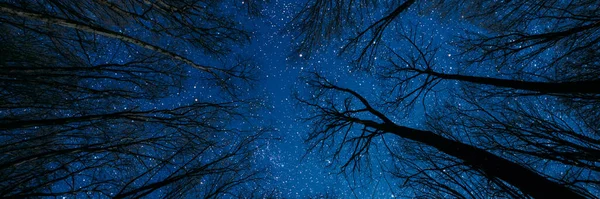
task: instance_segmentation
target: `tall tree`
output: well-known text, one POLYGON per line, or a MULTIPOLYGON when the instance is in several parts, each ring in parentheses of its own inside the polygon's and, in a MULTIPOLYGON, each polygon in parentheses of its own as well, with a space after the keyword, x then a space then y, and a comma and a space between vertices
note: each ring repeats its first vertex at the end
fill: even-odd
POLYGON ((437 132, 416 129, 398 125, 371 105, 368 100, 353 90, 336 86, 317 74, 307 82, 314 89, 313 97, 309 99, 297 98, 301 103, 310 107, 315 113, 307 119, 313 122, 313 127, 308 139, 313 146, 337 144, 335 151, 336 156, 349 158, 341 167, 347 167, 360 161, 364 155, 368 155, 369 149, 374 139, 384 139, 384 134, 390 134, 431 147, 456 159, 459 163, 484 174, 488 178, 493 181, 502 181, 518 189, 517 191, 536 198, 560 197, 577 198, 584 198, 581 194, 559 183, 553 181, 523 166, 477 147, 444 137, 437 132))
MULTIPOLYGON (((599 9, 593 1, 564 2, 560 1, 524 2, 458 1, 405 1, 394 3, 383 1, 368 1, 373 4, 359 4, 354 1, 310 1, 292 25, 301 29, 297 38, 305 41, 318 40, 323 43, 347 40, 342 45, 360 50, 355 53, 343 51, 362 68, 372 66, 377 68, 375 75, 385 87, 380 101, 369 102, 355 91, 337 86, 318 76, 308 79, 313 88, 313 98, 300 97, 300 101, 315 111, 309 119, 315 125, 309 138, 314 147, 333 145, 335 157, 348 159, 342 163, 342 168, 360 165, 372 148, 385 148, 390 159, 394 160, 392 174, 405 180, 404 185, 418 195, 426 197, 444 197, 451 196, 468 198, 509 197, 552 197, 537 194, 535 189, 519 182, 538 179, 551 186, 556 186, 554 196, 566 193, 574 195, 568 197, 593 197, 598 194, 597 165, 599 113, 598 70, 599 9), (428 33, 421 33, 410 21, 439 16, 442 22, 461 21, 467 31, 450 40, 425 39, 428 33), (436 101, 432 94, 445 97, 438 107, 427 109, 426 129, 417 129, 397 125, 391 119, 406 111, 411 112, 413 105, 427 103, 433 105, 436 101), (494 168, 498 173, 487 171, 484 163, 479 164, 465 156, 487 162, 504 162, 523 172, 521 176, 532 175, 526 179, 512 180, 502 177, 501 171, 510 176, 513 171, 494 168), (333 2, 340 4, 355 2, 353 6, 343 7, 346 18, 342 20, 332 17, 318 17, 341 11, 317 12, 333 2), (456 61, 440 62, 439 48, 451 48, 442 44, 457 44, 460 53, 456 61), (336 28, 336 34, 325 37, 313 36, 337 27, 317 25, 359 22, 357 26, 336 28), (369 21, 360 5, 373 9, 386 4, 396 5, 372 12, 384 14, 369 21), (415 15, 423 16, 404 20, 402 16, 415 15), (375 52, 387 59, 374 59, 375 52), (460 144, 468 147, 455 153, 460 144), (377 106, 385 112, 374 111, 377 106), (479 155, 493 155, 494 158, 479 155)), ((306 50, 303 45, 298 45, 298 50, 306 50)))
MULTIPOLYGON (((249 41, 250 34, 232 17, 234 13, 222 10, 229 3, 220 1, 117 1, 92 0, 84 1, 0 1, 0 41, 0 144, 0 198, 52 197, 98 197, 137 198, 146 196, 169 198, 193 197, 212 198, 227 196, 242 197, 250 192, 263 177, 262 170, 251 163, 254 151, 260 144, 266 128, 253 128, 241 124, 251 119, 251 113, 259 107, 261 102, 239 91, 249 89, 255 72, 251 62, 239 58, 232 49, 249 41), (202 97, 174 100, 190 82, 197 85, 202 97)), ((240 11, 255 15, 258 3, 253 3, 249 8, 239 7, 240 11)))

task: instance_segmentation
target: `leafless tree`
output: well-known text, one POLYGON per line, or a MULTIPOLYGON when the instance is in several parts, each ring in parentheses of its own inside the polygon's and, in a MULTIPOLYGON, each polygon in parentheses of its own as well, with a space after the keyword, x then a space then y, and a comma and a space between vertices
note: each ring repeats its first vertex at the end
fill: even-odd
MULTIPOLYGON (((254 190, 264 177, 263 169, 255 166, 252 159, 268 128, 252 128, 243 124, 251 120, 251 113, 261 107, 261 102, 244 93, 249 89, 255 72, 252 63, 236 57, 231 48, 248 42, 250 34, 232 17, 234 13, 225 13, 220 9, 228 2, 216 1, 107 1, 101 0, 79 1, 4 1, 0 2, 0 42, 0 177, 0 198, 60 197, 104 197, 127 198, 154 197, 170 198, 193 197, 203 198, 240 197, 246 194, 241 190, 254 190), (195 81, 204 96, 175 103, 168 99, 176 96, 189 81, 195 81), (242 60, 238 63, 225 60, 242 60)), ((252 6, 239 9, 255 15, 260 2, 253 2, 252 6)))
MULTIPOLYGON (((438 158, 436 164, 442 164, 442 159, 447 159, 463 169, 468 169, 467 173, 476 173, 488 180, 495 186, 510 190, 511 195, 526 194, 524 195, 539 198, 555 196, 581 198, 585 196, 591 196, 583 190, 570 189, 567 185, 556 182, 522 165, 473 145, 459 140, 445 137, 443 131, 435 131, 423 130, 397 125, 384 114, 373 107, 368 100, 353 90, 336 86, 317 74, 307 80, 309 84, 313 89, 313 97, 308 98, 296 97, 299 101, 313 111, 307 120, 312 122, 312 129, 308 137, 311 147, 324 149, 332 148, 335 159, 342 159, 342 168, 355 168, 368 156, 373 144, 378 142, 386 146, 389 152, 393 153, 392 147, 405 144, 398 140, 389 144, 385 142, 386 135, 392 135, 428 147, 428 152, 418 156, 441 156, 446 158, 438 158), (435 150, 444 153, 436 154, 435 150)), ((442 170, 449 169, 454 166, 443 166, 436 170, 442 170)), ((397 159, 402 159, 402 156, 392 155, 397 159)))
MULTIPOLYGON (((488 152, 516 165, 560 186, 566 187, 584 197, 593 197, 598 193, 597 166, 599 114, 598 44, 599 30, 598 7, 594 1, 565 2, 561 1, 527 2, 505 1, 406 1, 370 12, 384 14, 371 20, 345 17, 342 21, 346 24, 359 21, 359 31, 352 32, 353 27, 338 28, 337 34, 326 37, 313 36, 329 30, 313 24, 327 24, 338 17, 314 17, 305 13, 318 13, 322 16, 339 12, 308 12, 327 7, 317 8, 319 1, 311 1, 298 16, 297 23, 313 28, 310 32, 300 29, 298 38, 303 41, 324 40, 335 42, 348 38, 342 45, 360 49, 351 59, 375 65, 380 73, 376 74, 384 88, 380 101, 371 102, 386 112, 375 113, 354 91, 334 85, 319 77, 310 79, 314 88, 310 100, 300 97, 300 101, 316 110, 310 119, 316 126, 309 138, 312 147, 333 145, 334 156, 348 161, 342 162, 341 167, 359 166, 366 158, 371 145, 385 146, 397 169, 391 171, 395 176, 406 180, 404 185, 417 195, 410 196, 484 198, 493 196, 506 197, 538 197, 505 179, 498 178, 447 152, 439 154, 442 150, 423 141, 387 138, 390 130, 375 127, 379 124, 393 124, 392 119, 384 119, 385 115, 396 116, 401 112, 410 112, 416 104, 424 105, 437 101, 430 96, 448 96, 439 107, 428 109, 427 127, 425 135, 429 133, 488 152), (442 17, 441 21, 461 20, 467 24, 469 31, 450 41, 427 40, 427 33, 418 32, 419 28, 400 16, 415 14, 414 10, 424 17, 442 17), (441 62, 440 49, 444 43, 457 45, 460 53, 454 61, 441 62), (371 52, 382 52, 383 47, 390 56, 377 62, 371 52), (381 33, 393 28, 395 33, 381 33), (316 19, 306 24, 305 19, 316 19), (456 69, 448 68, 451 63, 456 69)), ((350 13, 342 16, 365 16, 365 12, 353 10, 362 6, 371 8, 390 3, 386 1, 372 1, 371 4, 360 4, 345 10, 350 13)))
POLYGON ((298 13, 290 24, 291 29, 296 32, 295 43, 296 44, 295 53, 300 53, 304 55, 308 58, 314 52, 326 47, 342 44, 339 54, 358 54, 353 60, 358 68, 367 69, 373 65, 378 53, 380 53, 385 42, 382 39, 386 30, 391 24, 411 7, 417 1, 413 0, 409 0, 401 2, 397 1, 389 1, 367 0, 356 1, 334 0, 316 0, 312 1, 308 1, 298 13), (384 7, 393 9, 386 9, 380 17, 374 19, 373 15, 378 15, 384 7))
POLYGON ((598 193, 597 167, 598 137, 598 84, 597 47, 598 29, 594 14, 598 9, 588 5, 592 2, 583 1, 567 5, 553 1, 549 2, 518 5, 510 3, 501 5, 486 5, 496 12, 478 15, 477 11, 462 13, 465 17, 483 24, 491 32, 479 33, 472 37, 466 36, 460 43, 464 54, 458 62, 464 66, 459 71, 466 74, 443 72, 448 70, 436 63, 437 51, 430 42, 421 42, 413 31, 407 36, 400 36, 412 47, 402 52, 394 52, 396 57, 386 68, 382 76, 391 86, 388 91, 389 97, 386 103, 395 105, 411 103, 438 88, 438 84, 455 82, 462 86, 455 99, 446 101, 444 107, 433 111, 429 123, 433 129, 445 129, 446 135, 459 140, 465 140, 492 151, 509 156, 523 165, 531 165, 533 169, 545 174, 548 178, 598 193), (543 24, 556 27, 555 29, 526 27, 538 20, 548 22, 543 24), (499 17, 497 13, 510 13, 511 17, 504 16, 509 22, 503 21, 499 23, 487 21, 499 17), (472 70, 471 66, 488 69, 482 74, 472 70), (577 19, 564 16, 581 15, 577 19), (504 24, 504 29, 497 25, 504 24))

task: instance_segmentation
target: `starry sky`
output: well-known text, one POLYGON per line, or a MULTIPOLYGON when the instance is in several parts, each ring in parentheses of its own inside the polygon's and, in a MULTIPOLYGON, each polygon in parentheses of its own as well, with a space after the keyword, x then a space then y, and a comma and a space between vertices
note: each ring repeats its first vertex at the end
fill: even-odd
MULTIPOLYGON (((278 139, 268 141, 264 147, 257 152, 255 163, 268 168, 268 183, 260 186, 277 189, 278 195, 284 198, 304 198, 326 193, 341 197, 365 196, 388 197, 393 194, 383 184, 378 183, 379 179, 375 176, 376 181, 358 185, 354 178, 337 173, 339 172, 325 154, 314 152, 307 153, 307 148, 304 142, 309 125, 301 119, 306 114, 306 110, 293 99, 293 92, 306 92, 304 82, 300 78, 306 71, 318 71, 335 79, 346 86, 353 86, 363 91, 367 94, 374 94, 377 86, 375 82, 366 75, 358 73, 352 73, 350 65, 333 50, 321 53, 308 59, 301 54, 293 54, 292 39, 294 32, 288 28, 288 24, 303 2, 290 0, 276 0, 266 4, 262 11, 263 16, 243 18, 239 19, 245 28, 253 31, 250 44, 232 50, 244 57, 252 57, 257 64, 259 76, 252 95, 264 96, 264 104, 266 108, 258 113, 258 118, 252 122, 262 125, 271 125, 274 129, 271 136, 278 139)), ((201 75, 202 71, 188 70, 189 78, 181 91, 156 104, 148 104, 148 106, 168 106, 178 104, 184 104, 206 97, 206 86, 195 80, 194 76, 201 75)), ((202 56, 197 57, 193 49, 184 51, 190 59, 204 61, 202 56)), ((169 40, 158 40, 165 46, 171 45, 169 40)), ((219 94, 209 92, 209 98, 219 94)), ((128 33, 135 34, 135 28, 128 33)), ((361 175, 356 179, 362 179, 361 175)))
MULTIPOLYGON (((339 170, 331 161, 329 155, 314 151, 305 156, 307 146, 303 143, 310 126, 300 118, 306 117, 305 107, 300 107, 291 94, 295 92, 306 93, 305 83, 300 77, 311 71, 316 71, 335 81, 342 86, 355 89, 365 96, 376 97, 381 85, 371 76, 354 70, 347 58, 339 55, 339 47, 344 44, 338 42, 330 46, 325 43, 319 53, 314 53, 310 58, 306 59, 306 55, 293 53, 293 38, 296 33, 288 28, 290 21, 298 10, 304 4, 300 1, 275 0, 264 9, 266 17, 255 22, 256 36, 246 52, 251 52, 253 57, 257 59, 262 73, 262 82, 261 86, 265 93, 270 110, 264 114, 265 121, 275 122, 277 129, 277 135, 281 137, 281 141, 271 143, 265 151, 265 155, 273 169, 274 182, 275 186, 281 189, 284 197, 299 198, 327 192, 343 198, 372 198, 389 198, 394 196, 394 189, 386 183, 393 180, 390 176, 375 168, 371 176, 358 174, 354 176, 338 174, 339 170)), ((430 17, 421 17, 413 11, 401 20, 417 22, 425 37, 432 37, 442 41, 445 37, 449 37, 453 29, 430 17)), ((397 117, 397 121, 415 127, 420 127, 424 118, 422 108, 417 107, 410 117, 397 117)), ((447 58, 451 58, 452 49, 442 49, 440 53, 444 53, 447 58)))
MULTIPOLYGON (((382 69, 381 64, 389 64, 393 54, 382 54, 372 57, 373 63, 367 70, 360 69, 351 63, 356 57, 356 53, 340 53, 347 41, 334 39, 318 45, 310 54, 296 51, 298 31, 290 27, 294 16, 304 5, 305 1, 285 0, 272 0, 261 8, 261 16, 236 15, 239 25, 253 32, 247 45, 236 46, 231 54, 252 58, 258 75, 245 95, 260 98, 264 107, 252 113, 252 119, 235 121, 233 126, 245 127, 251 125, 272 127, 262 145, 256 152, 252 163, 258 167, 267 169, 267 180, 262 185, 267 190, 277 190, 277 196, 283 198, 307 198, 326 193, 341 198, 393 198, 408 193, 399 193, 398 185, 404 183, 386 173, 390 164, 389 154, 384 150, 370 153, 374 164, 365 172, 340 172, 340 164, 333 159, 330 151, 309 150, 305 140, 311 128, 310 123, 304 120, 309 114, 307 108, 294 99, 294 94, 310 95, 310 91, 304 78, 311 72, 317 72, 341 87, 351 88, 367 98, 376 101, 381 99, 387 84, 374 76, 382 69)), ((483 31, 467 22, 459 20, 460 16, 441 16, 433 10, 411 7, 384 30, 383 39, 387 49, 410 53, 413 49, 410 44, 395 33, 412 30, 419 46, 429 42, 431 46, 439 47, 432 58, 437 72, 456 73, 498 77, 505 77, 500 69, 465 67, 458 64, 459 48, 454 40, 471 33, 483 31)), ((117 106, 109 107, 116 111, 133 107, 144 109, 155 109, 162 107, 174 107, 199 101, 229 99, 220 95, 221 90, 212 88, 199 78, 206 78, 206 72, 186 66, 181 72, 189 76, 178 91, 168 92, 174 94, 155 101, 126 101, 117 106)), ((445 103, 454 94, 450 89, 433 92, 407 111, 386 111, 387 116, 397 124, 418 129, 425 128, 426 113, 445 103)), ((198 63, 221 64, 188 44, 168 39, 158 38, 131 25, 119 31, 173 50, 198 63)), ((110 38, 98 37, 93 40, 105 48, 109 58, 97 55, 98 60, 127 60, 136 55, 138 49, 122 45, 110 38)), ((385 2, 371 10, 365 10, 363 24, 356 25, 359 30, 386 15, 399 2, 385 2)), ((457 82, 440 82, 439 87, 456 88, 457 82)), ((533 26, 533 32, 549 27, 533 26)), ((91 88, 102 88, 108 86, 98 83, 91 88)), ((555 170, 551 168, 549 172, 561 172, 560 168, 555 170)), ((242 6, 246 1, 234 1, 242 6)), ((349 37, 345 31, 340 38, 349 37)), ((539 63, 529 63, 535 67, 539 63)), ((239 9, 230 9, 233 13, 239 9)))
MULTIPOLYGON (((380 90, 377 82, 370 76, 354 70, 346 57, 338 56, 340 43, 334 45, 322 44, 322 49, 308 58, 300 53, 293 53, 293 38, 296 33, 288 27, 295 14, 303 5, 303 1, 283 0, 275 0, 266 5, 263 11, 264 17, 243 19, 248 21, 242 23, 251 24, 248 28, 255 31, 250 45, 242 48, 239 53, 252 56, 257 62, 260 73, 259 93, 263 93, 266 100, 267 110, 260 115, 260 123, 273 124, 276 130, 274 136, 279 137, 280 141, 269 142, 261 151, 258 162, 269 166, 273 180, 270 184, 280 190, 283 197, 290 198, 302 198, 324 193, 329 193, 343 198, 364 197, 386 198, 394 196, 393 188, 387 183, 393 180, 376 167, 371 176, 358 174, 353 176, 337 173, 341 170, 333 164, 328 155, 314 151, 307 153, 307 146, 303 143, 310 126, 301 119, 306 116, 305 107, 300 107, 293 97, 293 92, 306 93, 305 83, 300 77, 310 71, 318 71, 343 86, 353 88, 366 96, 375 97, 380 90)), ((442 40, 450 35, 453 29, 430 17, 421 17, 413 11, 404 20, 417 23, 424 36, 442 40)), ((416 127, 421 127, 423 117, 422 108, 418 107, 411 117, 398 117, 396 121, 416 127)), ((186 94, 192 97, 199 95, 194 92, 194 85, 187 85, 186 94)), ((452 49, 442 49, 440 53, 444 53, 446 58, 451 58, 452 49)), ((181 96, 183 100, 189 97, 181 96)))
MULTIPOLYGON (((309 124, 301 119, 307 115, 305 107, 298 106, 298 102, 294 100, 293 93, 307 93, 305 83, 300 77, 310 71, 317 71, 333 79, 341 85, 354 88, 368 96, 376 96, 379 86, 372 77, 359 72, 353 71, 349 61, 339 56, 335 47, 322 44, 323 50, 308 58, 300 53, 293 53, 293 38, 296 33, 288 27, 295 14, 303 5, 303 1, 283 0, 274 0, 263 7, 263 17, 241 19, 243 24, 254 32, 251 44, 238 50, 241 55, 254 57, 260 72, 259 82, 256 89, 259 94, 265 97, 266 110, 259 113, 259 123, 271 125, 275 128, 272 136, 280 139, 276 141, 271 141, 258 153, 256 162, 268 166, 272 180, 267 185, 276 188, 284 198, 304 198, 326 193, 344 198, 363 197, 387 198, 393 196, 393 192, 385 181, 391 180, 389 176, 376 169, 372 170, 377 173, 372 176, 358 174, 354 176, 342 175, 327 155, 316 151, 307 152, 307 147, 304 141, 309 130, 309 124)), ((173 99, 184 101, 196 98, 202 95, 195 90, 198 86, 196 82, 190 81, 182 93, 173 99)), ((418 126, 420 124, 418 116, 402 120, 418 126)), ((421 25, 428 29, 435 29, 433 20, 429 19, 427 24, 421 25)))
MULTIPOLYGON (((321 45, 317 53, 308 56, 301 53, 294 53, 294 36, 298 33, 289 26, 292 19, 305 2, 290 0, 274 0, 264 5, 261 17, 251 17, 238 19, 242 25, 253 32, 250 44, 234 50, 234 53, 253 58, 259 70, 259 75, 253 95, 264 97, 266 109, 258 113, 258 118, 255 122, 262 125, 270 125, 275 128, 271 136, 278 139, 270 141, 257 153, 256 163, 268 167, 270 181, 262 186, 275 188, 283 198, 305 198, 327 193, 342 198, 391 198, 399 194, 395 186, 396 182, 376 164, 368 174, 354 173, 340 173, 339 165, 333 163, 327 151, 307 151, 307 146, 304 141, 311 126, 301 118, 307 116, 306 107, 299 106, 298 102, 294 100, 293 93, 307 93, 305 82, 300 78, 309 72, 316 71, 342 86, 354 89, 367 97, 376 98, 382 85, 367 73, 355 69, 350 62, 351 56, 340 56, 339 51, 345 43, 339 41, 321 45)), ((457 27, 430 16, 421 15, 413 9, 409 9, 408 13, 401 18, 402 22, 417 26, 421 37, 428 38, 435 42, 452 42, 447 39, 453 37, 457 27)), ((193 80, 195 75, 201 75, 198 71, 191 70, 187 73, 192 77, 178 94, 170 97, 161 104, 183 104, 205 96, 203 84, 193 80)), ((400 114, 392 117, 397 122, 413 127, 422 127, 425 107, 416 106, 410 117, 400 114)), ((444 47, 439 53, 445 55, 435 59, 441 63, 451 60, 456 50, 451 47, 444 47)), ((388 9, 380 9, 378 13, 368 13, 370 19, 377 19, 388 12, 388 9)), ((194 60, 204 60, 191 52, 188 57, 194 60)), ((400 47, 408 44, 390 42, 393 47, 400 47)), ((390 32, 395 31, 395 25, 390 25, 390 32)), ((443 100, 445 96, 438 96, 436 100, 443 100)), ((382 153, 380 161, 387 161, 382 153)), ((447 64, 450 72, 454 65, 447 64)), ((161 41, 168 46, 170 41, 161 41)))

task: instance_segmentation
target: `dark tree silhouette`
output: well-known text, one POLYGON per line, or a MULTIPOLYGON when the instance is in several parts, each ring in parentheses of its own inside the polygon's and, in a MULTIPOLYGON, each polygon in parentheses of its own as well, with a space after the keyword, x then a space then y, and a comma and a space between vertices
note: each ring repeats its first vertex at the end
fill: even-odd
MULTIPOLYGON (((340 28, 328 37, 312 36, 336 27, 319 28, 319 24, 335 23, 335 17, 320 17, 341 11, 315 12, 318 1, 311 1, 297 17, 294 26, 300 28, 298 38, 304 41, 337 42, 348 38, 341 45, 358 49, 357 53, 349 53, 351 59, 377 67, 376 76, 385 87, 378 101, 369 101, 352 90, 339 87, 319 76, 310 78, 313 98, 298 97, 300 101, 314 111, 309 119, 314 125, 308 140, 313 148, 333 147, 333 155, 342 161, 341 168, 360 166, 368 157, 369 151, 383 148, 393 162, 392 174, 404 180, 403 188, 412 190, 410 197, 436 197, 485 198, 493 197, 536 198, 557 197, 561 194, 575 194, 569 197, 594 197, 599 193, 598 164, 600 115, 598 50, 600 25, 599 9, 595 1, 564 2, 560 1, 528 2, 506 1, 401 1, 372 12, 385 14, 372 20, 355 17, 347 17, 342 20, 346 25, 359 21, 359 31, 353 31, 353 27, 340 28), (431 40, 408 20, 401 17, 415 12, 427 17, 440 17, 441 21, 461 20, 468 23, 465 34, 447 41, 431 40), (426 128, 420 129, 398 126, 391 120, 404 113, 410 114, 416 104, 426 106, 426 128), (452 56, 454 61, 441 62, 439 50, 451 48, 442 44, 456 44, 461 54, 452 56), (477 161, 492 162, 506 166, 489 168, 477 161), (539 194, 550 190, 562 192, 544 196, 539 194), (529 175, 528 179, 510 180, 502 175, 520 178, 529 175), (389 59, 374 59, 373 53, 378 53, 389 59), (553 188, 534 187, 546 183, 553 188), (431 96, 449 96, 441 99, 431 96), (520 184, 528 180, 539 181, 520 184), (374 111, 376 107, 385 112, 374 111), (499 173, 487 171, 492 168, 499 173), (308 24, 307 19, 316 19, 308 24)), ((374 9, 378 6, 387 5, 389 1, 368 1, 372 3, 343 7, 346 16, 365 16, 357 8, 364 6, 374 9)), ((353 1, 324 1, 340 4, 353 1)), ((299 45, 299 50, 316 50, 299 45)))
MULTIPOLYGON (((253 79, 253 65, 244 59, 238 59, 231 49, 248 42, 250 34, 239 25, 231 15, 220 9, 228 2, 214 1, 89 1, 0 1, 0 133, 0 198, 60 197, 104 197, 127 198, 153 197, 170 198, 192 197, 207 198, 252 196, 257 185, 264 177, 263 171, 251 163, 255 151, 268 128, 252 128, 242 124, 250 120, 251 113, 260 107, 261 102, 239 91, 248 89, 253 79), (195 81, 204 96, 173 103, 169 99, 179 94, 188 81, 195 81), (200 53, 195 58, 189 57, 193 53, 200 53), (238 63, 226 60, 243 60, 238 63)), ((256 2, 239 10, 255 15, 260 3, 256 2)))
MULTIPOLYGON (((548 24, 556 24, 559 28, 542 32, 531 33, 516 27, 507 26, 518 30, 495 28, 498 32, 488 35, 477 34, 475 38, 469 37, 461 41, 465 56, 460 63, 466 66, 474 65, 478 67, 496 66, 497 73, 481 73, 488 77, 436 72, 443 70, 435 63, 436 51, 418 45, 419 41, 414 34, 401 37, 407 40, 413 50, 395 54, 397 59, 387 67, 382 76, 396 86, 408 89, 395 93, 390 89, 391 98, 386 102, 397 105, 401 102, 395 99, 415 99, 421 94, 429 92, 440 82, 460 82, 464 87, 456 100, 445 103, 445 108, 435 110, 428 121, 436 128, 441 129, 443 125, 447 135, 459 139, 465 139, 498 153, 509 154, 524 165, 536 165, 536 169, 565 184, 569 184, 597 191, 598 181, 592 179, 598 175, 596 166, 598 159, 598 118, 599 96, 597 90, 598 80, 597 50, 598 28, 590 13, 597 12, 597 8, 587 6, 591 2, 581 2, 571 5, 562 5, 550 1, 548 5, 530 5, 549 12, 546 16, 533 17, 531 11, 513 7, 501 7, 520 17, 512 19, 516 23, 524 23, 528 21, 552 19, 548 24), (556 15, 570 15, 565 10, 578 10, 581 14, 581 19, 562 18, 556 15), (563 168, 558 173, 549 169, 558 165, 563 168), (520 43, 512 47, 509 40, 520 43), (416 81, 418 86, 409 85, 416 81), (522 64, 527 61, 534 64, 522 64), (565 24, 558 23, 565 20, 565 24)), ((497 24, 487 21, 491 15, 468 17, 491 28, 497 24)))
POLYGON ((309 107, 314 111, 311 117, 306 118, 313 123, 313 128, 308 138, 313 148, 319 145, 328 145, 334 147, 336 156, 344 157, 348 156, 348 160, 343 164, 342 168, 351 166, 361 160, 362 156, 367 155, 372 142, 376 139, 381 139, 386 134, 390 134, 428 146, 455 158, 458 162, 482 173, 491 180, 502 181, 516 188, 522 193, 538 198, 558 197, 577 198, 584 198, 581 194, 559 183, 553 181, 523 166, 477 147, 444 137, 435 132, 411 128, 397 125, 393 121, 371 106, 368 100, 353 90, 336 86, 320 76, 316 73, 308 82, 313 89, 313 97, 309 99, 296 98, 303 104, 309 107))
POLYGON ((416 1, 414 0, 408 0, 403 2, 395 1, 391 1, 381 2, 369 0, 354 1, 326 0, 316 0, 312 1, 308 1, 295 17, 290 26, 293 31, 297 32, 295 53, 304 54, 307 59, 314 52, 326 46, 338 44, 335 40, 345 40, 338 54, 355 53, 359 55, 352 60, 360 67, 367 66, 372 66, 375 58, 381 50, 382 45, 381 41, 385 31, 392 23, 395 19, 399 18, 401 14, 407 11, 416 1), (374 22, 372 14, 379 13, 379 4, 386 4, 386 7, 393 8, 374 22), (366 27, 362 28, 366 21, 372 23, 366 27))

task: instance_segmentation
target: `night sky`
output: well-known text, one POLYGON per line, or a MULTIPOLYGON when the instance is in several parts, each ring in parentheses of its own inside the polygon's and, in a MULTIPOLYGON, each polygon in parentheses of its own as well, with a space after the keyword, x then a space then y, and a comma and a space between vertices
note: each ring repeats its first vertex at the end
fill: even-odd
MULTIPOLYGON (((304 140, 310 126, 301 119, 307 116, 305 107, 300 107, 293 97, 293 92, 306 93, 305 83, 300 77, 311 71, 316 71, 334 80, 342 86, 355 89, 365 96, 376 97, 381 85, 370 76, 360 71, 355 71, 348 60, 348 56, 339 56, 339 48, 344 44, 340 42, 332 44, 322 44, 322 49, 308 58, 300 53, 292 54, 294 31, 289 29, 289 24, 295 13, 302 7, 304 2, 276 0, 267 5, 264 10, 266 17, 258 19, 254 18, 249 21, 251 29, 257 29, 251 45, 243 49, 241 53, 249 53, 257 60, 261 73, 261 82, 258 87, 266 94, 268 110, 262 114, 264 123, 274 123, 277 131, 275 135, 280 137, 281 141, 271 142, 263 152, 264 163, 272 167, 273 186, 278 187, 286 198, 302 198, 319 194, 329 193, 344 198, 392 198, 397 191, 387 183, 395 183, 391 177, 377 167, 369 174, 359 174, 349 175, 340 174, 339 169, 332 162, 330 156, 314 151, 306 155, 306 147, 304 140)), ((419 15, 412 10, 403 16, 401 20, 417 24, 424 37, 441 40, 450 38, 453 31, 452 26, 433 18, 419 15)), ((397 121, 412 127, 422 127, 424 116, 421 107, 416 107, 416 111, 412 112, 410 117, 397 117, 397 121)), ((447 56, 440 56, 440 64, 444 65, 445 58, 451 59, 452 47, 446 47, 438 52, 447 56)), ((444 96, 439 95, 437 99, 443 100, 444 96)), ((452 64, 448 66, 452 71, 452 64)))
MULTIPOLYGON (((268 185, 277 188, 284 198, 303 198, 328 193, 341 198, 363 197, 386 198, 394 196, 394 190, 388 183, 394 180, 377 168, 372 171, 371 176, 358 173, 353 176, 341 174, 328 155, 315 151, 307 153, 307 148, 304 142, 310 125, 301 119, 307 116, 305 107, 301 107, 294 99, 293 93, 307 93, 305 83, 300 77, 311 71, 316 71, 335 80, 343 86, 353 88, 367 96, 376 97, 380 85, 370 76, 354 70, 347 58, 338 56, 339 48, 343 43, 330 46, 322 43, 322 49, 308 58, 300 53, 293 53, 293 38, 296 33, 288 27, 297 10, 302 7, 304 2, 276 0, 266 5, 262 13, 265 17, 241 19, 246 27, 254 31, 251 44, 238 50, 240 54, 250 56, 254 58, 260 70, 259 82, 256 86, 260 96, 264 96, 267 110, 261 112, 257 123, 272 125, 276 129, 272 136, 280 140, 270 142, 259 152, 257 163, 268 166, 273 180, 268 185)), ((413 22, 418 20, 425 37, 445 38, 453 29, 429 17, 421 17, 416 13, 412 12, 402 19, 413 22)), ((198 84, 191 80, 180 96, 173 98, 174 102, 190 100, 203 95, 197 91, 198 84)), ((414 127, 420 127, 424 118, 422 110, 412 112, 412 116, 397 120, 414 127)), ((442 49, 443 53, 450 57, 447 49, 442 49)))
MULTIPOLYGON (((386 101, 385 91, 389 90, 390 83, 377 78, 384 65, 389 65, 395 59, 392 53, 381 53, 371 58, 373 64, 361 69, 351 62, 358 58, 356 53, 340 53, 354 29, 342 33, 339 40, 333 39, 314 47, 310 53, 296 51, 298 31, 293 29, 293 18, 304 5, 305 1, 283 0, 272 0, 261 9, 262 16, 235 15, 240 26, 252 31, 249 44, 233 47, 231 54, 240 56, 226 56, 223 62, 216 61, 202 51, 182 41, 156 37, 133 26, 125 28, 119 31, 172 50, 197 63, 219 65, 233 63, 240 57, 251 57, 257 73, 256 82, 250 83, 251 89, 241 91, 246 96, 260 98, 262 107, 245 120, 234 120, 231 125, 239 128, 261 126, 273 128, 264 137, 251 162, 258 168, 266 168, 266 180, 259 185, 266 190, 275 190, 275 196, 283 198, 308 198, 326 194, 339 198, 383 198, 408 197, 412 195, 397 188, 404 182, 393 177, 388 172, 394 164, 385 149, 370 151, 371 163, 369 168, 354 172, 340 172, 340 160, 332 159, 331 150, 308 150, 308 145, 305 141, 311 128, 311 123, 302 119, 311 115, 306 106, 302 106, 294 97, 312 95, 304 78, 316 71, 338 86, 352 89, 376 103, 386 101)), ((496 77, 511 77, 503 70, 510 71, 510 67, 491 66, 485 67, 461 65, 460 58, 470 58, 468 54, 459 54, 458 39, 467 37, 470 33, 485 34, 484 30, 466 20, 461 20, 460 13, 442 15, 435 10, 414 6, 404 12, 387 27, 382 36, 385 49, 397 52, 414 53, 414 48, 398 34, 410 29, 419 45, 429 44, 438 48, 433 57, 434 69, 438 72, 496 77)), ((205 82, 208 74, 180 63, 182 71, 178 71, 188 76, 179 90, 167 90, 172 94, 157 100, 125 100, 107 109, 113 110, 170 108, 205 100, 230 100, 222 91, 205 82)), ((394 123, 411 128, 425 129, 426 114, 435 114, 444 103, 454 100, 460 85, 454 81, 444 81, 436 86, 436 90, 418 99, 413 107, 399 111, 381 104, 376 104, 394 123)), ((99 62, 117 60, 122 63, 137 55, 139 49, 116 44, 115 40, 99 37, 94 39, 106 54, 94 54, 99 62)), ((365 20, 356 25, 359 31, 388 13, 399 3, 385 1, 380 5, 366 10, 362 13, 365 20)), ((565 167, 549 164, 548 168, 543 168, 543 172, 564 174, 565 167)), ((535 32, 552 28, 543 24, 527 25, 527 31, 535 32)), ((91 88, 100 88, 125 85, 120 84, 108 85, 96 82, 91 88)), ((530 100, 535 107, 551 102, 530 100)), ((237 12, 240 8, 232 9, 225 7, 223 11, 237 12)), ((229 142, 228 137, 219 137, 223 143, 229 142)), ((234 1, 243 8, 245 1, 234 1)), ((70 116, 75 113, 66 112, 58 114, 70 116)), ((0 1, 3 5, 14 1, 0 1)), ((537 61, 526 65, 537 66, 537 61)), ((594 194, 598 191, 590 188, 594 194)), ((549 104, 550 109, 556 108, 549 104)))

